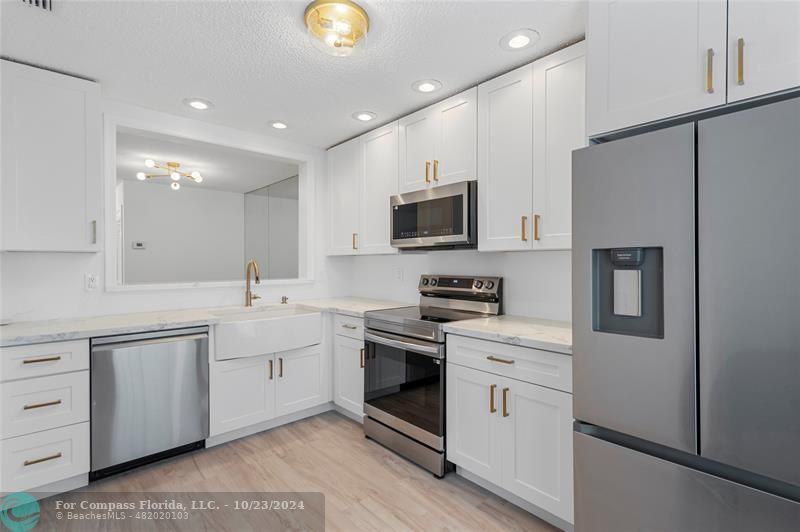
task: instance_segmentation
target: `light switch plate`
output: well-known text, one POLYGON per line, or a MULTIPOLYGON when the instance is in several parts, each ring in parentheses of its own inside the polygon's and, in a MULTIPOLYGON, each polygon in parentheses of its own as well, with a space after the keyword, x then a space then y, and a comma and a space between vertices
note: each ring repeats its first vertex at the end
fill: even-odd
POLYGON ((614 269, 613 292, 613 311, 615 315, 633 317, 641 317, 641 270, 618 270, 614 269))

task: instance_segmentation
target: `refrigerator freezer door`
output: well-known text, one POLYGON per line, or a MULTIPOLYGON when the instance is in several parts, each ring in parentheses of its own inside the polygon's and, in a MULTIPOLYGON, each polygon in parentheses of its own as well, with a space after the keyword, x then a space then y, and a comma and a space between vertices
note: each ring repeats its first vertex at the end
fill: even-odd
MULTIPOLYGON (((688 124, 583 149, 573 153, 573 361, 574 409, 576 419, 690 452, 696 452, 694 239, 695 141, 693 124, 688 124), (663 266, 657 273, 663 280, 663 294, 656 294, 658 283, 640 294, 643 307, 654 298, 663 298, 663 338, 638 336, 595 331, 593 321, 595 283, 613 282, 613 275, 594 279, 593 250, 645 247, 658 258, 663 248, 663 266)), ((641 320, 645 317, 623 317, 629 320, 641 320)))
POLYGON ((800 441, 800 288, 800 99, 793 99, 700 122, 698 163, 699 325, 700 438, 702 456, 800 486, 800 459, 797 452, 800 441))
POLYGON ((800 519, 800 503, 788 500, 592 437, 578 432, 574 434, 575 470, 575 532, 613 531, 618 532, 664 531, 699 532, 720 531, 731 532, 775 531, 796 531, 800 519))

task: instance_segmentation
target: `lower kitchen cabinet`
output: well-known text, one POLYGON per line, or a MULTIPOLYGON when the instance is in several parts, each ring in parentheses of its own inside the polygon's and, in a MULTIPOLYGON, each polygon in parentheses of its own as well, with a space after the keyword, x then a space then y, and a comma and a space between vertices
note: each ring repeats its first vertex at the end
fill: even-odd
POLYGON ((568 393, 493 373, 447 362, 447 460, 569 523, 573 522, 572 438, 572 396, 568 393))
POLYGON ((338 335, 334 336, 334 358, 335 362, 334 371, 335 378, 334 387, 334 403, 358 416, 363 416, 364 376, 364 340, 338 335))
POLYGON ((275 355, 275 362, 277 367, 275 396, 277 416, 287 415, 324 402, 322 360, 322 345, 313 346, 275 355))

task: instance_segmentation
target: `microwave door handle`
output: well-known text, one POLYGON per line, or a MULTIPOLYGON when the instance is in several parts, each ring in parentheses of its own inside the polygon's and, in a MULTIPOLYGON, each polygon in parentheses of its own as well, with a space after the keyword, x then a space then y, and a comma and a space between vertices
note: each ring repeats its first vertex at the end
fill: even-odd
POLYGON ((370 332, 365 332, 365 341, 371 342, 412 352, 440 359, 444 358, 441 352, 442 350, 440 346, 426 345, 405 340, 396 339, 370 332))

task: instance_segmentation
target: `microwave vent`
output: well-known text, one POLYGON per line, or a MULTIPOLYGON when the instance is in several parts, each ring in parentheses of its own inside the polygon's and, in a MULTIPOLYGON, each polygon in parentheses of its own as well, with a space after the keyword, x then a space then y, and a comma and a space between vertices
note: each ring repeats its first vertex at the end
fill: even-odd
POLYGON ((43 9, 47 11, 52 11, 53 0, 22 0, 22 2, 32 7, 43 9))

